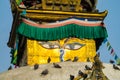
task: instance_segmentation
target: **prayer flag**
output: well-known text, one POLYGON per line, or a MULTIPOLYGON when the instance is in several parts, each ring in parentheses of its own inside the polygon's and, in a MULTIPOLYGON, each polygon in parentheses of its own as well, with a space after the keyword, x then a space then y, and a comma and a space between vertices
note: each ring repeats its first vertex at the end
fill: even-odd
POLYGON ((112 50, 111 48, 111 55, 114 51, 113 48, 112 50))
POLYGON ((16 0, 16 2, 19 6, 22 1, 23 0, 21 0, 16 0))
POLYGON ((106 39, 108 38, 104 39, 103 43, 105 43, 109 40, 106 39))
POLYGON ((110 45, 108 48, 108 51, 111 50, 112 47, 110 45))
POLYGON ((116 54, 114 58, 116 61, 118 58, 118 56, 116 54))
POLYGON ((113 57, 115 54, 115 52, 113 52, 112 55, 113 57))
POLYGON ((119 65, 120 65, 120 59, 119 57, 116 61, 116 64, 119 65))
POLYGON ((107 47, 111 45, 109 44, 111 43, 107 42, 107 47))

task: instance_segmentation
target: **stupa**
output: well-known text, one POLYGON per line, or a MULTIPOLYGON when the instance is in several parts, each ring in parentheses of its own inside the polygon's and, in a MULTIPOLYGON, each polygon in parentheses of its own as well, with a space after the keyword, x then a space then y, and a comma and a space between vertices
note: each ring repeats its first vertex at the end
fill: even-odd
MULTIPOLYGON (((98 9, 96 9, 97 4, 98 0, 11 0, 11 9, 13 16, 13 22, 10 34, 9 40, 7 44, 11 49, 11 54, 12 58, 11 63, 16 67, 20 69, 11 70, 7 73, 0 75, 0 79, 7 80, 9 77, 9 80, 15 80, 13 79, 22 80, 76 80, 118 80, 119 77, 113 78, 111 78, 109 73, 106 73, 109 67, 112 67, 112 65, 103 63, 100 61, 99 56, 97 52, 104 39, 106 39, 108 36, 106 28, 104 24, 104 20, 107 15, 108 11, 106 10, 100 13, 98 9), (59 69, 54 67, 54 64, 59 64, 62 68, 59 69), (39 66, 37 70, 34 70, 34 65, 35 65, 38 64, 39 66), (91 67, 90 68, 90 70, 87 70, 85 66, 91 67), (48 71, 47 72, 43 74, 42 71, 44 70, 48 71), (9 74, 14 71, 17 71, 13 74, 9 74), (8 75, 5 79, 4 75, 8 75)), ((116 70, 117 73, 119 73, 119 70, 116 70)), ((114 70, 113 73, 115 73, 114 70)))

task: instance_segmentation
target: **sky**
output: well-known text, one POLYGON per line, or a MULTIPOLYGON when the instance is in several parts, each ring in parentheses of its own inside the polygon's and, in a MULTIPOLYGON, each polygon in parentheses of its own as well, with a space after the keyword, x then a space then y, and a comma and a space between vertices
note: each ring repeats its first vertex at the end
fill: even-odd
MULTIPOLYGON (((120 20, 120 14, 119 16, 120 12, 119 10, 120 5, 118 4, 120 4, 120 0, 114 0, 114 3, 113 0, 98 0, 97 6, 97 10, 98 8, 100 12, 105 11, 103 10, 108 10, 108 14, 105 19, 104 22, 105 23, 108 34, 108 38, 107 38, 110 43, 110 44, 114 50, 115 54, 117 54, 119 58, 120 56, 120 41, 119 43, 120 39, 120 23, 119 18, 120 20)), ((10 53, 10 49, 7 45, 7 44, 9 37, 12 25, 13 18, 12 17, 11 9, 9 0, 0 0, 1 1, 0 4, 0 73, 5 72, 3 71, 7 71, 8 67, 11 65, 10 61, 11 63, 10 53)), ((106 44, 103 43, 100 47, 99 51, 100 53, 100 58, 102 62, 108 63, 110 59, 114 60, 114 58, 110 53, 110 51, 108 51, 106 44)))

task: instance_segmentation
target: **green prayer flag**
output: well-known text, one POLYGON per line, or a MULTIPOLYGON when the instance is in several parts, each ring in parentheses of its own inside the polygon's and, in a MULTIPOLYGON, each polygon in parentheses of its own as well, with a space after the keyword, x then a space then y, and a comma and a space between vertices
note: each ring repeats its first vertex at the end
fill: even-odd
POLYGON ((15 64, 17 63, 17 56, 13 59, 12 63, 15 64))
POLYGON ((119 57, 116 61, 116 64, 119 65, 120 65, 120 59, 119 57))
POLYGON ((113 47, 109 46, 108 49, 108 51, 113 47))
POLYGON ((21 0, 16 0, 16 2, 19 6, 22 1, 23 0, 21 0))
POLYGON ((107 47, 111 45, 109 44, 111 43, 107 42, 107 47))

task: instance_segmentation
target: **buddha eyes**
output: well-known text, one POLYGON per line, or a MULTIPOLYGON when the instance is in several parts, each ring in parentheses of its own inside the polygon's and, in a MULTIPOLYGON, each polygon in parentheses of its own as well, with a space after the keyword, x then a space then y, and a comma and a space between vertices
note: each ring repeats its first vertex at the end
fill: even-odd
POLYGON ((79 42, 67 43, 65 44, 61 47, 59 43, 57 42, 38 42, 41 46, 47 49, 53 49, 62 48, 72 50, 76 50, 82 48, 84 45, 85 47, 85 44, 77 43, 79 42))
POLYGON ((82 48, 84 45, 85 47, 85 44, 77 43, 79 42, 75 42, 73 43, 69 43, 64 46, 65 49, 74 50, 76 50, 82 48))
POLYGON ((47 42, 37 42, 43 47, 49 49, 55 49, 60 47, 59 43, 47 42))

